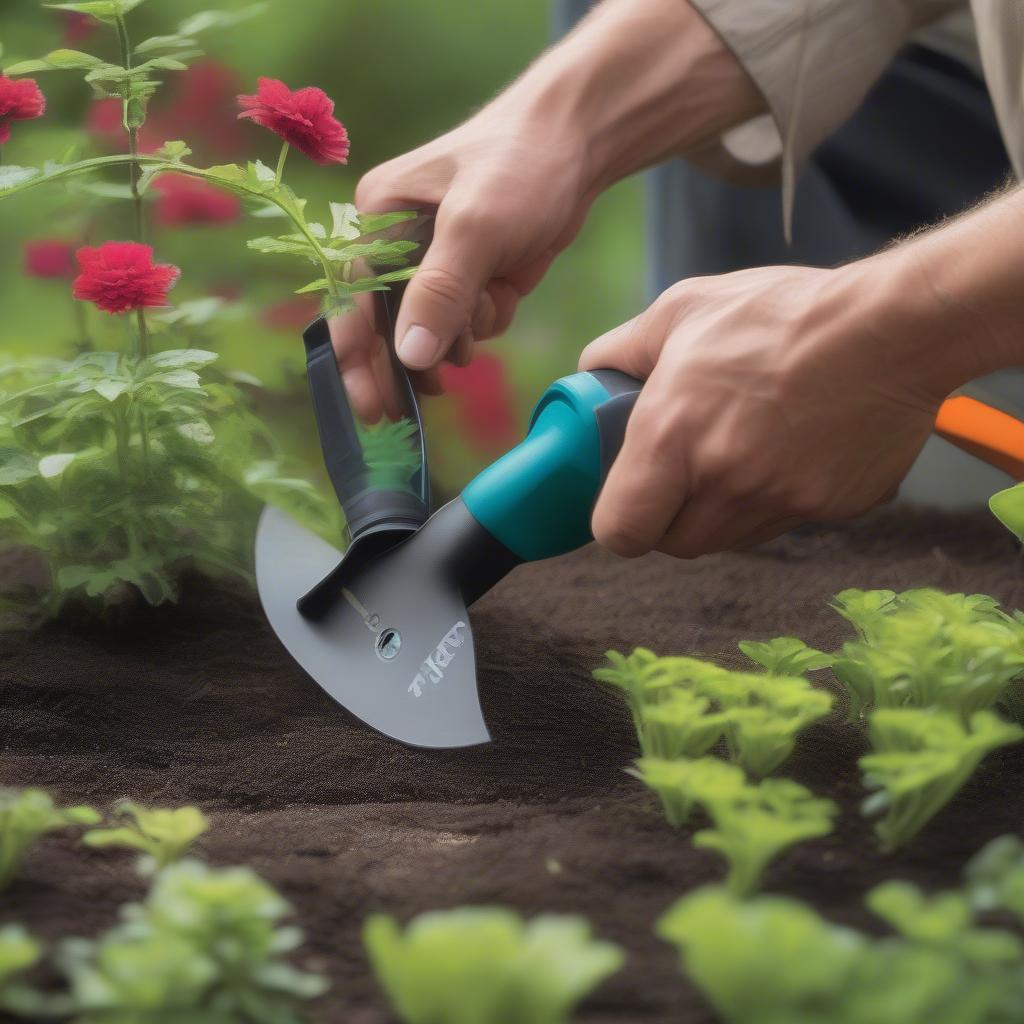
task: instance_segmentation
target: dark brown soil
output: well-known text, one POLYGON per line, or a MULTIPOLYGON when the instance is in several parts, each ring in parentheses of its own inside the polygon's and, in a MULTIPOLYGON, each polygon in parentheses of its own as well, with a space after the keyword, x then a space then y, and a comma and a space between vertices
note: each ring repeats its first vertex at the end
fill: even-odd
MULTIPOLYGON (((275 640, 253 598, 197 582, 177 609, 151 614, 131 629, 54 625, 34 635, 0 636, 0 783, 43 785, 64 800, 108 807, 121 796, 156 805, 199 804, 215 821, 201 851, 212 864, 249 863, 285 893, 308 935, 301 963, 330 974, 335 987, 316 1007, 317 1021, 380 1024, 390 1019, 363 957, 358 931, 367 912, 384 909, 405 918, 429 908, 502 902, 529 914, 544 910, 587 914, 599 935, 620 942, 630 954, 627 968, 604 985, 576 1018, 585 1022, 707 1022, 710 1015, 677 969, 674 952, 652 936, 652 922, 679 894, 720 877, 721 863, 664 824, 652 798, 622 770, 636 754, 625 710, 588 675, 608 647, 699 653, 738 666, 737 639, 792 634, 818 645, 836 645, 846 630, 824 602, 842 587, 935 587, 991 593, 1010 606, 1024 605, 1024 578, 1010 540, 990 518, 891 510, 857 526, 794 536, 757 550, 682 563, 658 556, 627 563, 593 547, 560 560, 519 568, 473 611, 482 696, 496 743, 466 752, 436 753, 403 748, 358 725, 306 678, 275 640)), ((786 773, 840 802, 844 813, 835 836, 799 848, 770 871, 769 888, 808 899, 835 920, 869 927, 860 899, 867 888, 888 876, 907 877, 929 887, 954 885, 961 863, 987 839, 1024 826, 1024 755, 1016 748, 991 757, 960 796, 904 854, 883 858, 858 812, 860 736, 836 716, 808 732, 786 773)), ((128 854, 84 850, 69 836, 45 839, 0 902, 0 923, 19 919, 43 937, 92 933, 114 922, 117 904, 141 895, 128 854)))

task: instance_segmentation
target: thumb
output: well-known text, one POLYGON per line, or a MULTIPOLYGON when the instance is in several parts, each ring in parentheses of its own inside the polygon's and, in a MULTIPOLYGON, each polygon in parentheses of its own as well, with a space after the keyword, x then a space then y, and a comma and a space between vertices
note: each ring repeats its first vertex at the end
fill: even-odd
POLYGON ((437 215, 432 242, 419 269, 406 288, 396 324, 397 352, 403 363, 411 370, 426 370, 439 364, 458 339, 468 332, 482 292, 492 277, 499 258, 500 234, 494 225, 472 212, 464 212, 459 208, 448 208, 442 203, 437 215))
POLYGON ((655 360, 648 355, 646 342, 645 315, 641 314, 596 338, 586 346, 580 356, 579 365, 580 371, 606 369, 618 370, 640 379, 649 377, 654 367, 655 360))

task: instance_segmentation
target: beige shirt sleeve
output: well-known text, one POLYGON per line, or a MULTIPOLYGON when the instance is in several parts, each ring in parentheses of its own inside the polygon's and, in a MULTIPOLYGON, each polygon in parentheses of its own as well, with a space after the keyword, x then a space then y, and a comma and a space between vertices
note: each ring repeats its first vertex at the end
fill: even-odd
POLYGON ((733 52, 764 96, 770 114, 731 130, 722 139, 717 153, 709 153, 716 171, 738 180, 751 179, 752 172, 783 179, 787 226, 796 177, 810 153, 854 112, 873 83, 879 78, 896 52, 919 27, 967 5, 967 0, 689 0, 733 52))

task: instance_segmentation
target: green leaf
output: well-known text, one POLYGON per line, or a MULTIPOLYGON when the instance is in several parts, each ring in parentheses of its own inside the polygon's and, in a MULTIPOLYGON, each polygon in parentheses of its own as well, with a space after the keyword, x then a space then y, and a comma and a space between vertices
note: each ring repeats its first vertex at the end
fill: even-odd
POLYGON ((333 262, 346 263, 359 259, 365 260, 371 265, 405 264, 405 255, 419 247, 416 242, 378 239, 367 243, 355 243, 342 248, 324 247, 323 251, 326 258, 333 262))
POLYGON ((989 505, 992 512, 1020 541, 1024 542, 1024 484, 1019 484, 1013 487, 999 491, 990 498, 989 505))
POLYGON ((101 59, 84 52, 68 49, 57 49, 38 60, 32 60, 9 66, 5 70, 5 74, 14 76, 52 70, 91 70, 105 65, 101 59))
POLYGON ((42 172, 38 168, 30 167, 21 167, 13 165, 0 166, 0 190, 15 186, 41 176, 42 172))
POLYGON ((325 278, 320 278, 296 290, 295 294, 304 294, 330 290, 330 282, 325 278))
POLYGON ((20 449, 12 448, 0 448, 0 486, 16 486, 39 475, 38 464, 28 453, 20 449))
POLYGON ((210 364, 219 358, 217 353, 198 349, 174 349, 161 352, 149 357, 149 362, 153 367, 162 369, 199 368, 210 364))
POLYGON ((177 140, 167 142, 157 151, 156 155, 172 161, 182 161, 193 152, 184 141, 177 140))
POLYGON ((96 824, 100 816, 89 807, 57 808, 47 793, 38 789, 20 789, 0 788, 0 891, 10 882, 19 869, 27 852, 36 841, 47 833, 75 825, 96 824))
POLYGON ((793 637, 780 637, 766 642, 750 641, 740 641, 738 645, 741 651, 754 662, 762 666, 772 675, 801 675, 807 672, 829 667, 833 660, 830 654, 808 647, 803 641, 793 637))
POLYGON ((131 801, 122 801, 116 809, 120 818, 129 819, 127 824, 115 828, 91 830, 83 836, 84 844, 96 847, 120 846, 138 850, 148 858, 145 868, 154 867, 158 870, 183 858, 197 838, 209 829, 209 821, 198 808, 188 806, 175 809, 147 808, 131 801))
POLYGON ((361 234, 368 235, 384 230, 392 226, 419 217, 419 213, 415 211, 402 211, 393 213, 372 214, 364 213, 359 215, 359 225, 361 234))
POLYGON ((43 4, 45 6, 54 9, 72 11, 87 14, 106 22, 111 22, 137 8, 145 0, 65 0, 65 2, 43 4))
POLYGON ((77 453, 64 453, 45 456, 39 460, 38 469, 40 476, 45 479, 53 479, 61 475, 76 458, 77 453))
POLYGON ((586 920, 545 914, 526 923, 515 913, 506 909, 465 907, 419 915, 402 931, 393 919, 373 914, 364 925, 363 939, 371 964, 398 1017, 407 1024, 429 1024, 441 1021, 484 1022, 497 1021, 562 1024, 580 1000, 624 963, 621 951, 612 944, 594 940, 586 920))
POLYGON ((229 28, 245 21, 261 15, 267 11, 269 6, 266 2, 259 2, 235 11, 211 10, 196 13, 179 24, 179 32, 183 35, 189 36, 198 34, 217 28, 229 28))
POLYGON ((332 218, 331 238, 353 241, 359 237, 362 233, 359 223, 359 216, 355 206, 350 203, 341 203, 331 202, 330 207, 332 218))

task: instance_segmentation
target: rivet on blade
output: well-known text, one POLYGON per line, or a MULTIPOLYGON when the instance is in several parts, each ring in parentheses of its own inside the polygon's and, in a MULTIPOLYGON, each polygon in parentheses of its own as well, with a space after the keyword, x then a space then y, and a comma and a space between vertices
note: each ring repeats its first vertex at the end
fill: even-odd
POLYGON ((375 649, 378 657, 385 661, 393 660, 398 654, 401 648, 401 636, 397 630, 387 627, 379 633, 375 645, 375 649))

